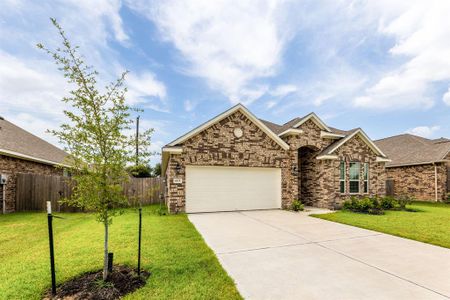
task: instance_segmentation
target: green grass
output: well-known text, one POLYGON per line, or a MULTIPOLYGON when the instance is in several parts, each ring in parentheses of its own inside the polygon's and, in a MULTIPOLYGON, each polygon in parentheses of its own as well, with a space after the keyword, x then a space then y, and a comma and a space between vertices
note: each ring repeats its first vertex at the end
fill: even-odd
MULTIPOLYGON (((156 214, 157 206, 143 207, 142 267, 152 273, 146 285, 142 288, 129 295, 124 299, 241 299, 232 280, 222 268, 213 252, 208 247, 185 215, 160 216, 156 214)), ((0 299, 41 299, 42 293, 50 287, 50 281, 47 218, 45 213, 16 213, 0 217, 0 299)), ((61 283, 82 273, 102 269, 103 225, 97 222, 93 214, 73 213, 60 213, 66 219, 54 219, 54 227, 57 283, 61 283)), ((127 209, 124 214, 115 218, 110 229, 110 251, 114 252, 114 263, 133 266, 137 265, 137 238, 138 216, 136 209, 127 209)))
POLYGON ((438 203, 415 202, 407 207, 419 210, 418 212, 394 211, 386 211, 386 215, 372 215, 355 213, 347 211, 339 211, 334 213, 318 215, 314 215, 314 217, 377 231, 402 237, 419 241, 444 247, 450 248, 450 204, 438 203))

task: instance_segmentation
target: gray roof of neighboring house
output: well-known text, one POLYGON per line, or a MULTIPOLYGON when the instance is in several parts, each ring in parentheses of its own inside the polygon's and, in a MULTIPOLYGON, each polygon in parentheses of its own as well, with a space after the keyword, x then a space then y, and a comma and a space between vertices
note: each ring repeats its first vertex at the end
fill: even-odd
POLYGON ((410 134, 402 134, 400 135, 394 136, 374 141, 377 146, 392 160, 385 165, 389 167, 405 165, 411 165, 431 163, 444 160, 450 149, 450 139, 443 138, 432 140, 410 134))
POLYGON ((8 155, 8 152, 12 152, 16 154, 11 156, 23 157, 25 159, 33 160, 32 157, 37 161, 48 161, 48 163, 56 163, 54 164, 62 163, 68 154, 64 151, 58 148, 8 121, 0 117, 0 154, 8 155))

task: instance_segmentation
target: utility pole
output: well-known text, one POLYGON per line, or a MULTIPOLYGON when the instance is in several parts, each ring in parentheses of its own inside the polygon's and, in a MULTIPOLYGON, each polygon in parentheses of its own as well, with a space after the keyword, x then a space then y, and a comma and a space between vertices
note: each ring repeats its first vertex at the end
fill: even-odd
POLYGON ((139 122, 140 116, 137 116, 136 121, 136 166, 138 166, 139 162, 139 122))

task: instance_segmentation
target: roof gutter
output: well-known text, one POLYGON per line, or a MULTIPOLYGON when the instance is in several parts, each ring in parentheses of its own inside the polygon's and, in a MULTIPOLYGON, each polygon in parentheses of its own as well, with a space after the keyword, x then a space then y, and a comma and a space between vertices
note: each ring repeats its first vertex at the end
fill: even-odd
POLYGON ((407 163, 401 164, 387 165, 386 168, 404 167, 410 166, 425 165, 429 164, 433 165, 437 163, 441 163, 450 162, 450 160, 439 160, 435 161, 420 162, 416 163, 407 163))
POLYGON ((24 154, 17 152, 4 149, 0 149, 0 154, 11 157, 18 158, 25 160, 36 162, 49 165, 66 167, 70 168, 72 166, 62 163, 38 158, 24 154))

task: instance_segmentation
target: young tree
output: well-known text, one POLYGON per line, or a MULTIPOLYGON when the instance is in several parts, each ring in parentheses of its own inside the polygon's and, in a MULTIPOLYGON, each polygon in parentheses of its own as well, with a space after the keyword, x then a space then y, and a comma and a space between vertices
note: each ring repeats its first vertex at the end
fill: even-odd
POLYGON ((156 177, 161 176, 161 165, 162 164, 158 163, 153 167, 153 177, 156 177))
MULTIPOLYGON (((132 132, 131 127, 134 121, 131 117, 132 108, 127 105, 125 100, 126 88, 124 84, 126 72, 122 74, 120 78, 106 86, 103 92, 98 88, 98 72, 84 62, 83 57, 79 54, 77 46, 72 46, 61 27, 54 18, 50 20, 57 29, 62 40, 62 47, 52 51, 40 44, 36 45, 51 55, 69 83, 74 87, 69 96, 61 100, 70 105, 72 109, 63 111, 70 121, 61 125, 59 130, 50 131, 64 144, 66 149, 70 154, 70 162, 73 167, 72 173, 74 182, 72 198, 65 201, 70 205, 96 212, 97 220, 104 224, 104 256, 103 279, 106 280, 108 276, 108 230, 114 216, 121 212, 120 209, 129 203, 123 193, 121 184, 129 179, 126 166, 135 160, 135 137, 126 133, 132 132)), ((141 134, 142 144, 149 146, 151 130, 141 134)), ((140 155, 140 159, 144 160, 147 154, 144 150, 140 155)))

